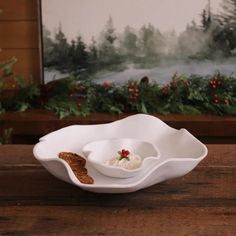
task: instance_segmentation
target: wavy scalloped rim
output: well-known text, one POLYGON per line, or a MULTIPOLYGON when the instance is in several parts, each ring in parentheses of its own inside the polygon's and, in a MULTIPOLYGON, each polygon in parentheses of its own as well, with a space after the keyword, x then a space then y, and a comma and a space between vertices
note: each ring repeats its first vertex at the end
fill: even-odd
POLYGON ((90 125, 74 125, 63 128, 48 134, 41 138, 39 143, 36 144, 33 151, 35 157, 47 170, 55 176, 67 182, 69 182, 86 190, 96 192, 115 193, 130 192, 138 190, 169 179, 184 175, 191 171, 207 154, 207 147, 185 129, 176 130, 170 127, 159 119, 151 115, 137 114, 108 124, 90 125), (69 151, 76 152, 80 155, 83 155, 82 148, 86 143, 109 138, 132 138, 153 143, 158 147, 161 153, 160 162, 151 168, 143 171, 137 176, 126 179, 120 179, 104 176, 97 171, 90 165, 86 166, 88 168, 89 174, 93 176, 95 181, 93 185, 88 185, 80 183, 66 162, 58 158, 57 154, 61 151, 69 151))

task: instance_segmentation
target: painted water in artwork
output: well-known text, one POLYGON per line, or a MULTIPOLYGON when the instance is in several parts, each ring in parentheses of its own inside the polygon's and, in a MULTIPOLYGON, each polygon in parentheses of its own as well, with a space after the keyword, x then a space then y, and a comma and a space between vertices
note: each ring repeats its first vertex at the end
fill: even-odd
POLYGON ((168 83, 175 74, 196 75, 212 75, 218 72, 228 75, 236 76, 236 0, 126 0, 41 0, 42 8, 44 76, 45 82, 66 77, 71 74, 83 79, 90 79, 98 83, 109 81, 120 85, 130 80, 139 80, 146 76, 151 80, 163 84, 168 83))

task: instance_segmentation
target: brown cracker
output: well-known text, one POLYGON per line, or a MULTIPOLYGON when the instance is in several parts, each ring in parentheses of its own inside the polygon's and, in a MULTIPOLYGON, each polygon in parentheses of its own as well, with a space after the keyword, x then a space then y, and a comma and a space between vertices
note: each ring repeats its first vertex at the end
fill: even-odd
POLYGON ((58 154, 59 158, 60 158, 64 160, 70 165, 76 164, 80 165, 85 166, 86 162, 86 160, 82 157, 80 156, 75 153, 67 152, 61 152, 58 154))
POLYGON ((88 172, 86 168, 85 169, 86 160, 82 157, 76 154, 77 153, 65 152, 60 152, 58 155, 59 158, 64 160, 68 163, 72 170, 75 175, 81 183, 88 184, 93 184, 94 182, 93 178, 91 176, 87 175, 88 172))
POLYGON ((94 182, 93 178, 91 176, 87 175, 80 175, 82 176, 77 176, 77 177, 81 183, 88 184, 93 184, 94 182))

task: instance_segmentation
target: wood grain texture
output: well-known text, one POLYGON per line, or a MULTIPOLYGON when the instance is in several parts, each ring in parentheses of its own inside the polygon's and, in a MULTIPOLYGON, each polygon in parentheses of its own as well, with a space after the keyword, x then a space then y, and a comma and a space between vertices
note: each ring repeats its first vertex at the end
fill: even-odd
POLYGON ((0 0, 0 8, 2 11, 2 13, 0 15, 0 21, 11 21, 16 20, 14 21, 31 20, 36 20, 37 18, 37 10, 38 12, 37 5, 37 1, 39 0, 0 0))
MULTIPOLYGON (((26 135, 42 136, 48 133, 63 127, 75 124, 96 124, 107 123, 115 121, 124 118, 132 114, 113 115, 108 113, 104 114, 100 113, 92 114, 86 117, 70 117, 62 119, 59 119, 57 115, 54 113, 40 109, 36 110, 29 110, 21 113, 17 112, 8 112, 4 114, 0 115, 0 119, 2 123, 2 128, 12 127, 14 131, 14 135, 28 136, 26 135), (27 126, 23 125, 27 122, 27 126)), ((173 114, 165 116, 159 115, 155 115, 159 118, 172 127, 177 129, 184 128, 196 136, 203 137, 219 137, 224 138, 229 137, 236 138, 236 116, 221 117, 209 115, 200 115, 196 116, 186 115, 178 115, 173 114)))
POLYGON ((179 207, 152 209, 140 209, 138 208, 130 210, 129 208, 123 209, 112 208, 94 207, 89 208, 85 207, 63 207, 59 206, 49 207, 23 207, 18 206, 14 207, 3 207, 0 219, 0 235, 70 235, 93 236, 124 236, 128 235, 143 236, 168 236, 172 235, 179 236, 232 236, 236 234, 236 226, 235 222, 236 210, 235 206, 229 211, 224 207, 219 207, 213 208, 209 207, 203 208, 179 207))
POLYGON ((232 236, 236 234, 236 190, 235 186, 236 180, 236 165, 235 161, 236 145, 208 145, 209 155, 192 172, 180 178, 173 179, 133 193, 123 194, 99 194, 83 191, 77 187, 61 181, 52 176, 37 163, 33 156, 32 151, 33 145, 1 145, 0 151, 0 235, 131 235, 172 235, 223 236, 227 235, 232 236))
POLYGON ((101 206, 106 208, 111 207, 124 208, 128 207, 131 209, 140 208, 157 209, 160 207, 172 207, 176 206, 183 207, 232 207, 236 206, 236 189, 232 187, 235 185, 236 177, 236 168, 219 168, 217 167, 213 168, 199 167, 190 173, 183 177, 167 181, 139 191, 134 193, 124 194, 97 194, 84 191, 75 186, 63 182, 55 178, 45 170, 41 168, 35 168, 30 166, 23 169, 0 170, 0 184, 1 188, 0 197, 0 206, 13 206, 18 204, 26 206, 39 205, 51 205, 55 206, 59 205, 70 206, 82 206, 86 207, 101 206))
POLYGON ((27 49, 32 48, 36 49, 39 47, 38 26, 38 25, 37 21, 0 21, 0 47, 3 49, 7 49, 5 48, 12 49, 23 49, 21 48, 27 49))
POLYGON ((40 77, 40 72, 41 74, 39 63, 40 65, 39 58, 39 50, 37 49, 3 49, 0 53, 0 61, 4 61, 8 60, 13 57, 17 58, 17 62, 14 67, 14 73, 17 75, 24 76, 25 80, 26 79, 32 78, 35 82, 40 83, 41 78, 40 77))

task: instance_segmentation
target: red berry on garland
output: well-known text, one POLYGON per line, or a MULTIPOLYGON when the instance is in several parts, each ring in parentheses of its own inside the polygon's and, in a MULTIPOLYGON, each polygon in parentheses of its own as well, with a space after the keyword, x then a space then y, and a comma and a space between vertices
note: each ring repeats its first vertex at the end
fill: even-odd
POLYGON ((224 104, 229 104, 229 102, 227 98, 225 97, 223 101, 224 104))
POLYGON ((129 87, 132 88, 136 87, 135 86, 135 83, 133 82, 131 82, 129 87))
POLYGON ((218 102, 218 99, 214 99, 214 103, 217 104, 218 104, 219 100, 218 102))
POLYGON ((170 89, 169 87, 164 87, 162 91, 162 93, 166 95, 170 89))
POLYGON ((189 82, 188 81, 184 81, 184 87, 189 87, 189 82))
POLYGON ((131 101, 135 101, 136 99, 136 98, 133 94, 130 98, 131 101))
POLYGON ((111 82, 107 81, 106 80, 103 84, 103 86, 108 88, 112 86, 111 82))
POLYGON ((17 85, 16 81, 13 81, 11 85, 11 88, 14 89, 15 89, 17 85))
POLYGON ((215 100, 216 99, 218 98, 218 94, 215 93, 214 96, 215 100))
POLYGON ((15 89, 17 87, 17 83, 16 80, 12 79, 9 79, 5 81, 4 84, 4 89, 8 89, 7 90, 11 89, 15 89))
POLYGON ((76 91, 80 91, 81 88, 79 84, 78 83, 75 87, 75 89, 76 91))
POLYGON ((177 84, 176 80, 173 80, 170 84, 169 86, 173 87, 177 86, 177 84))
POLYGON ((81 104, 78 100, 77 105, 77 107, 80 108, 83 106, 81 104))

